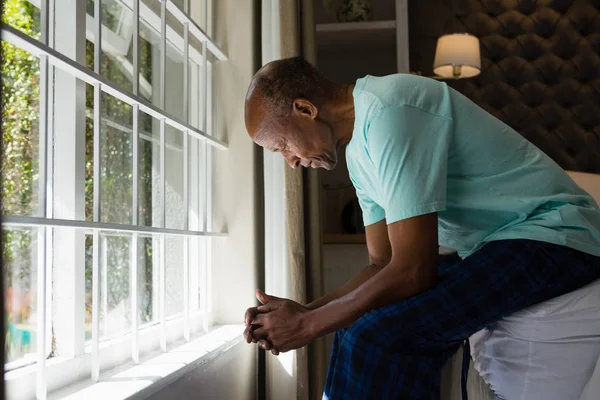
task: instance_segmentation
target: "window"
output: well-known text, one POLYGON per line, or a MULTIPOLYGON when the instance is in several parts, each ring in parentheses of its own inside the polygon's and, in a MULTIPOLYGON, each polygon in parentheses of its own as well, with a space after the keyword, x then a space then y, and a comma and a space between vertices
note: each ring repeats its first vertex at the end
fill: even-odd
POLYGON ((171 341, 208 328, 211 322, 210 291, 210 238, 226 236, 211 229, 212 152, 226 149, 226 145, 213 137, 212 65, 227 58, 207 33, 210 0, 192 2, 203 10, 201 27, 189 18, 190 0, 78 0, 71 2, 40 0, 6 0, 2 17, 2 141, 2 235, 7 307, 7 371, 36 370, 38 398, 77 376, 50 379, 52 358, 74 360, 88 368, 93 380, 98 378, 100 371, 132 359, 138 363, 140 353, 159 347, 164 351, 171 341))

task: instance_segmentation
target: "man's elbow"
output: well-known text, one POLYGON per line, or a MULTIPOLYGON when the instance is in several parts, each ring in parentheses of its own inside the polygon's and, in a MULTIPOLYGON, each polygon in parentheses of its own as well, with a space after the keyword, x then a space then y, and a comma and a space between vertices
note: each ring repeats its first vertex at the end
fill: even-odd
POLYGON ((374 265, 379 267, 382 268, 391 263, 392 257, 391 249, 387 249, 386 251, 380 251, 376 253, 374 252, 370 252, 369 255, 369 260, 371 265, 374 265))
POLYGON ((379 268, 383 268, 384 267, 390 263, 390 258, 373 257, 369 257, 370 264, 379 268))
POLYGON ((424 292, 431 289, 437 285, 438 281, 437 267, 428 263, 426 264, 413 264, 407 267, 404 267, 404 272, 403 274, 407 280, 409 288, 411 288, 409 296, 413 296, 424 292))

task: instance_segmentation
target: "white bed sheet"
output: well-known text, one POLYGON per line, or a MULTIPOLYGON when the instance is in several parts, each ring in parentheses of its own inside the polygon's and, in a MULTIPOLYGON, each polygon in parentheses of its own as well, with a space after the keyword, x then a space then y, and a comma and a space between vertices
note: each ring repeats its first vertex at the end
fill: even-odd
MULTIPOLYGON (((525 309, 499 321, 471 337, 471 352, 475 368, 500 399, 515 400, 600 400, 600 279, 578 290, 525 309)), ((600 175, 572 172, 568 174, 600 204, 600 175)))
POLYGON ((471 353, 475 368, 500 399, 517 400, 588 400, 600 398, 600 393, 597 389, 600 375, 600 279, 583 288, 520 311, 495 323, 471 337, 471 353), (582 397, 582 393, 587 389, 591 397, 582 397))

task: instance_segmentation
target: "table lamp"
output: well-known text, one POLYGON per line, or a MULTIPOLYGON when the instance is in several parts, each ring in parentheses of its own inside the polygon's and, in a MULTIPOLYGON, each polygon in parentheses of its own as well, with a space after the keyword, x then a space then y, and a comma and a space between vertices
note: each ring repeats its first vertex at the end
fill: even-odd
POLYGON ((440 77, 457 79, 473 77, 481 73, 481 64, 479 42, 477 37, 464 33, 452 34, 442 36, 438 39, 434 61, 433 72, 440 77))

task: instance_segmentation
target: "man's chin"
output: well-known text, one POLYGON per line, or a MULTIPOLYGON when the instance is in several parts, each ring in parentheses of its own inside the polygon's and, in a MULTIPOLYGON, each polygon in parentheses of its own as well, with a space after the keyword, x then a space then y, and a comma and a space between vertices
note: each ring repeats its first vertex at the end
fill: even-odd
POLYGON ((316 168, 329 170, 333 170, 336 166, 337 165, 337 161, 333 161, 329 158, 325 158, 321 158, 314 160, 309 163, 308 167, 312 168, 316 168))
POLYGON ((325 169, 328 170, 332 170, 336 167, 337 163, 323 163, 320 167, 325 169))

